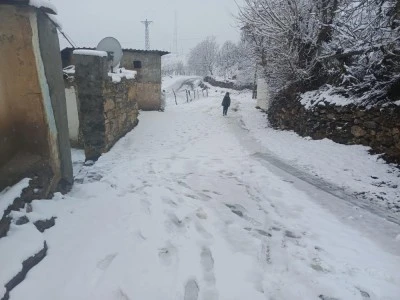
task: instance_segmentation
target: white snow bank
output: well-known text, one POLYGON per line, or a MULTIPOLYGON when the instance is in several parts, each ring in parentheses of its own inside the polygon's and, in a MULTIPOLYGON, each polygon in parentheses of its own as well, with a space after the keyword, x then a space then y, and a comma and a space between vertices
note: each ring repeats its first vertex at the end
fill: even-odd
POLYGON ((126 68, 118 68, 114 73, 109 71, 108 76, 112 78, 113 83, 117 83, 121 82, 122 78, 125 78, 129 80, 131 79, 135 79, 137 74, 137 71, 129 70, 124 69, 126 68))
POLYGON ((334 94, 334 90, 332 86, 327 86, 323 89, 307 92, 301 95, 301 103, 306 107, 304 108, 309 109, 315 106, 319 106, 327 104, 331 104, 339 106, 343 106, 355 103, 353 98, 346 98, 338 94, 334 94))
POLYGON ((106 57, 108 56, 107 52, 103 51, 93 50, 75 50, 74 49, 73 54, 78 55, 95 56, 102 57, 106 57))
POLYGON ((29 3, 29 5, 39 8, 49 8, 47 9, 54 11, 57 15, 58 13, 57 8, 51 2, 47 0, 30 0, 29 3))
POLYGON ((6 291, 4 287, 10 280, 22 270, 22 262, 36 254, 43 249, 44 241, 42 234, 39 232, 33 224, 29 223, 21 226, 12 225, 8 236, 0 239, 0 262, 0 298, 2 298, 6 291))
POLYGON ((22 190, 29 186, 29 182, 30 180, 29 178, 25 178, 15 185, 11 187, 9 187, 0 192, 0 214, 2 215, 5 210, 12 204, 15 199, 16 198, 20 196, 22 192, 22 190))

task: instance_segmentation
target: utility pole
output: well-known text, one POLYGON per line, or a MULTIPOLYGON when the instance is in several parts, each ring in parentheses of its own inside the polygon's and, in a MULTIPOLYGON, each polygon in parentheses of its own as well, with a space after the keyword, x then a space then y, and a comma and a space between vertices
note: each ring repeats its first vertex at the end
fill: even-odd
POLYGON ((173 53, 178 54, 178 18, 177 11, 175 11, 175 22, 174 29, 173 46, 173 53))
POLYGON ((150 21, 149 21, 146 19, 145 21, 141 21, 145 26, 145 48, 146 50, 150 50, 150 42, 149 25, 154 22, 150 21))

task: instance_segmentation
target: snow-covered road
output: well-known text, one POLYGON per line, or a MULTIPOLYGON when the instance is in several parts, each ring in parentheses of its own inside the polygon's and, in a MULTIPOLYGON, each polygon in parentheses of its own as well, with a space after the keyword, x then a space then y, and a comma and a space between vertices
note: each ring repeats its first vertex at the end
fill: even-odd
POLYGON ((47 256, 10 295, 11 300, 39 299, 44 300, 97 299, 145 300, 176 299, 188 300, 299 299, 387 299, 398 300, 400 293, 400 227, 359 208, 354 207, 274 166, 255 152, 254 143, 241 126, 238 114, 233 111, 223 118, 219 98, 210 97, 181 105, 169 105, 166 113, 152 112, 141 112, 139 126, 120 141, 94 165, 81 167, 79 163, 79 152, 74 152, 78 182, 67 196, 56 195, 53 201, 34 201, 32 213, 44 217, 57 216, 56 226, 44 233, 49 248, 47 256))

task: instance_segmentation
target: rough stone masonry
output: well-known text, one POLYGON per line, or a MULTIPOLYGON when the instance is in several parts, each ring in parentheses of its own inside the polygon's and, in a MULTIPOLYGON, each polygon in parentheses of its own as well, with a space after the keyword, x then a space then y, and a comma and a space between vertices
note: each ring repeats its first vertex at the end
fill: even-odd
POLYGON ((400 164, 400 106, 393 104, 389 104, 385 106, 367 108, 355 105, 338 106, 323 102, 322 105, 306 109, 296 97, 292 95, 286 94, 280 96, 279 101, 274 101, 269 109, 268 116, 270 122, 273 127, 288 130, 293 130, 302 136, 309 136, 315 139, 319 139, 328 138, 336 142, 343 144, 360 144, 371 147, 371 152, 376 153, 380 153, 386 161, 400 164))
POLYGON ((118 83, 112 81, 111 77, 108 76, 109 68, 107 57, 80 54, 75 56, 76 69, 75 76, 75 80, 79 102, 79 109, 78 107, 80 130, 82 133, 86 160, 97 160, 102 154, 106 152, 123 136, 138 124, 137 84, 134 79, 123 79, 118 83))

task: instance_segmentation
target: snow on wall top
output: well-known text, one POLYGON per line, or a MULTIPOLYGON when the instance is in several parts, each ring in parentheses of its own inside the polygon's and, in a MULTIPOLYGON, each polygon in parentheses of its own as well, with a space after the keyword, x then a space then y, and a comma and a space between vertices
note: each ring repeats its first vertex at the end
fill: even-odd
POLYGON ((103 51, 93 50, 75 50, 74 49, 73 54, 78 55, 97 56, 100 57, 106 57, 108 56, 107 52, 103 51))
POLYGON ((38 9, 43 9, 46 13, 51 14, 58 14, 57 9, 49 0, 29 0, 29 5, 35 7, 40 8, 38 9))
POLYGON ((307 92, 301 95, 300 101, 305 108, 309 109, 315 106, 322 106, 328 104, 336 105, 339 106, 343 106, 355 103, 353 98, 346 98, 343 96, 334 93, 334 89, 330 86, 326 86, 325 89, 322 89, 314 91, 307 92))
POLYGON ((119 68, 113 73, 109 72, 108 75, 108 76, 112 78, 113 83, 117 83, 121 82, 122 78, 131 79, 135 79, 136 75, 137 75, 137 71, 127 70, 124 68, 119 68))

